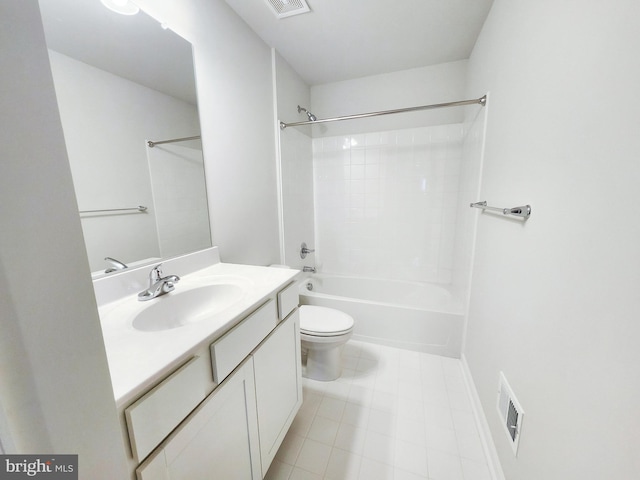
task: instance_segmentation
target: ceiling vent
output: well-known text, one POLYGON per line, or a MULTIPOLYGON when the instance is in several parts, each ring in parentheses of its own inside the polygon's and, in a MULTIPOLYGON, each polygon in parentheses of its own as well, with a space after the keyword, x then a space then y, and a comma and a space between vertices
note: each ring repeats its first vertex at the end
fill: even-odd
POLYGON ((266 1, 278 19, 289 17, 295 15, 306 13, 311 10, 305 0, 266 0, 266 1))
POLYGON ((497 403, 497 409, 501 419, 501 423, 505 430, 509 442, 515 455, 517 456, 518 447, 521 431, 524 412, 514 395, 503 373, 500 371, 500 376, 497 403))

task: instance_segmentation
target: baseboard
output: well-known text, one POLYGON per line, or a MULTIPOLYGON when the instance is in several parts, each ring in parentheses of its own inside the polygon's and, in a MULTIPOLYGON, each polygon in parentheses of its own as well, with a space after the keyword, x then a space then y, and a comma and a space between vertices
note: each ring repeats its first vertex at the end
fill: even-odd
POLYGON ((471 401, 473 411, 484 452, 487 459, 489 469, 493 480, 506 480, 499 459, 495 446, 493 442, 488 423, 477 392, 465 355, 462 353, 461 360, 464 379, 471 401))

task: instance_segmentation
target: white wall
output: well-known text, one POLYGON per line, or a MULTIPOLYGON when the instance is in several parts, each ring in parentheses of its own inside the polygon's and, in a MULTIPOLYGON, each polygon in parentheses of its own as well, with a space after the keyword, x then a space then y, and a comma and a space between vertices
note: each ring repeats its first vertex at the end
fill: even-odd
POLYGON ((638 120, 640 109, 640 60, 638 55, 640 4, 633 0, 604 2, 496 0, 469 62, 469 92, 490 91, 485 159, 481 197, 500 207, 530 202, 533 216, 525 223, 485 214, 479 220, 465 355, 491 428, 506 478, 513 480, 633 479, 640 473, 640 422, 639 343, 640 279, 640 221, 635 211, 640 176, 638 120), (503 370, 525 412, 518 458, 514 458, 496 419, 495 404, 498 375, 503 370))
MULTIPOLYGON (((454 62, 378 75, 333 83, 313 86, 311 90, 311 110, 319 119, 409 107, 464 100, 465 92, 467 61, 454 62)), ((458 123, 463 121, 463 109, 457 107, 353 120, 349 120, 313 126, 313 136, 330 136, 402 129, 407 128, 458 123)))
POLYGON ((168 0, 141 0, 136 3, 148 13, 163 22, 194 45, 195 66, 213 244, 219 246, 222 261, 262 265, 279 262, 279 245, 276 158, 274 144, 274 116, 271 50, 231 9, 223 0, 190 0, 179 2, 168 0))
POLYGON ((0 401, 3 417, 0 426, 3 448, 9 453, 73 453, 79 455, 80 478, 104 479, 125 478, 124 454, 88 265, 43 32, 36 0, 0 3, 0 62, 3 66, 0 82, 0 112, 3 127, 0 131, 3 158, 0 164, 0 332, 0 401))
MULTIPOLYGON (((284 263, 292 267, 315 266, 315 254, 310 254, 304 260, 300 256, 301 243, 306 242, 309 248, 314 248, 314 201, 311 132, 309 127, 292 127, 277 131, 279 143, 283 215, 284 263)), ((306 120, 297 111, 298 105, 309 109, 310 88, 278 53, 274 53, 276 83, 277 117, 286 123, 306 120)))

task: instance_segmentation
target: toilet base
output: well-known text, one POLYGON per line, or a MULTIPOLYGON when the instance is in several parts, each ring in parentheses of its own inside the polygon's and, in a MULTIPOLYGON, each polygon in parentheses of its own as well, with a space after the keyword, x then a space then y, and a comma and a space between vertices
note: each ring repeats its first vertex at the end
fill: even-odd
POLYGON ((302 343, 303 348, 306 352, 306 367, 303 371, 303 377, 320 381, 333 381, 340 377, 342 372, 342 364, 341 357, 343 345, 313 344, 309 347, 309 343, 303 340, 302 343))

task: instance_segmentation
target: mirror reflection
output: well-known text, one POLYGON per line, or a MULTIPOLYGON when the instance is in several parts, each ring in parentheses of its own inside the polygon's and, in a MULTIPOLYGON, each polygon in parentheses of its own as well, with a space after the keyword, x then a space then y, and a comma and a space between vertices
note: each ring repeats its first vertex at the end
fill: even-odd
POLYGON ((99 0, 40 0, 40 4, 56 92, 91 270, 96 275, 122 267, 118 263, 134 266, 210 247, 211 243, 193 65, 191 44, 141 11, 135 15, 122 15, 106 9, 99 0), (106 256, 119 262, 105 261, 106 256))

